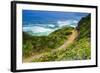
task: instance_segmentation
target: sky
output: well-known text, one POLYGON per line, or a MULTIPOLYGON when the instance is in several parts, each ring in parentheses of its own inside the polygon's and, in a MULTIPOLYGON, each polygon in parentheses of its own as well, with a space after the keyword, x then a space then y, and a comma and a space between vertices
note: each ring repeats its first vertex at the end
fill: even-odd
POLYGON ((23 14, 22 12, 23 18, 23 22, 30 23, 35 23, 33 24, 37 23, 35 24, 42 23, 40 24, 47 23, 55 23, 60 20, 62 21, 69 20, 74 20, 78 21, 83 17, 87 15, 87 13, 83 13, 73 12, 65 12, 51 11, 45 11, 31 10, 23 10, 23 14))
POLYGON ((32 10, 22 10, 22 19, 23 27, 23 31, 28 32, 32 32, 33 35, 36 34, 34 35, 42 33, 41 34, 41 36, 43 32, 43 35, 47 35, 57 29, 62 27, 63 26, 67 26, 76 27, 78 22, 79 22, 81 18, 86 16, 89 14, 87 13, 72 12, 67 12, 53 11, 46 11, 32 10))

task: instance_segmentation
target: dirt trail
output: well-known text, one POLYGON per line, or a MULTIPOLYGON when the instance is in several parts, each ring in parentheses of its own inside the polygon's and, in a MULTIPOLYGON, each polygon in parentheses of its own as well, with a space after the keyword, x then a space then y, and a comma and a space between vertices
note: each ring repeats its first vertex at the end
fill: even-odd
MULTIPOLYGON (((49 51, 52 52, 57 52, 59 49, 59 51, 63 49, 65 49, 74 42, 74 41, 77 37, 78 36, 78 32, 75 30, 73 30, 71 36, 70 34, 68 38, 63 45, 56 49, 49 51)), ((30 62, 34 59, 37 59, 46 54, 47 53, 48 53, 47 51, 46 53, 42 53, 38 55, 32 56, 23 60, 23 62, 27 62, 25 63, 30 62)))
POLYGON ((62 46, 59 47, 58 50, 62 49, 66 49, 70 44, 72 44, 77 37, 78 36, 78 32, 75 30, 73 30, 72 33, 62 46))

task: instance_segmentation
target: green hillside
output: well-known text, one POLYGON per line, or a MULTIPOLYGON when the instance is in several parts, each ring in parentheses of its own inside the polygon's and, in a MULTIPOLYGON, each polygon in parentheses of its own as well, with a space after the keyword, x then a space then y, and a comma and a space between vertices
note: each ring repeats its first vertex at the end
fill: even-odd
POLYGON ((88 37, 86 38, 90 37, 91 27, 91 15, 89 15, 81 19, 78 25, 77 29, 80 33, 79 37, 81 38, 88 37))
POLYGON ((75 28, 69 27, 62 27, 62 28, 57 30, 53 32, 47 36, 32 36, 25 32, 23 32, 23 56, 26 57, 30 56, 35 53, 38 52, 38 53, 40 52, 51 51, 49 50, 54 49, 60 46, 64 43, 65 39, 66 41, 69 34, 70 35, 72 30, 75 28))
POLYGON ((89 15, 81 19, 79 23, 78 24, 78 25, 76 29, 79 33, 79 34, 76 40, 72 45, 67 48, 69 49, 65 49, 67 50, 62 54, 60 58, 57 58, 57 60, 81 60, 90 59, 91 57, 91 52, 90 41, 90 37, 91 31, 90 33, 91 29, 91 15, 89 15))
POLYGON ((32 62, 38 62, 53 61, 74 60, 82 60, 91 59, 91 49, 90 44, 91 24, 91 15, 89 15, 85 17, 80 20, 77 27, 76 28, 68 27, 62 27, 62 28, 55 31, 50 34, 51 35, 45 36, 32 36, 27 33, 23 32, 23 57, 25 58, 36 55, 37 56, 39 57, 35 58, 34 58, 29 61, 32 62), (71 38, 75 37, 73 36, 74 37, 70 37, 70 35, 73 35, 73 31, 79 33, 75 35, 77 35, 77 37, 73 42, 65 48, 66 47, 59 49, 61 50, 57 49, 64 44, 67 44, 64 42, 69 41, 70 43, 71 38))

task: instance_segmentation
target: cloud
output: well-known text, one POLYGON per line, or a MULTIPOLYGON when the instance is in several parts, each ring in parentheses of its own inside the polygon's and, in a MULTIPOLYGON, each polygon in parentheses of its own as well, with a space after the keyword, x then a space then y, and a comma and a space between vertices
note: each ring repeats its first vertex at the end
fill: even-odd
POLYGON ((68 26, 71 26, 73 24, 73 26, 76 26, 76 24, 79 22, 77 20, 66 20, 66 21, 59 21, 57 23, 59 27, 66 26, 68 25, 68 26), (74 25, 75 24, 75 25, 74 25))
POLYGON ((34 35, 39 36, 43 36, 44 34, 44 36, 48 35, 57 29, 58 28, 53 29, 44 27, 38 26, 26 26, 28 27, 23 27, 23 31, 26 32, 33 32, 30 34, 34 35), (36 34, 37 34, 38 35, 36 35, 36 34))
POLYGON ((47 26, 51 27, 55 27, 55 25, 54 24, 50 24, 47 26))
POLYGON ((73 23, 78 23, 78 21, 77 20, 73 20, 73 23))
POLYGON ((28 27, 23 27, 23 30, 26 31, 31 31, 37 33, 37 32, 41 32, 52 31, 50 29, 38 26, 26 26, 28 27))
POLYGON ((64 26, 76 27, 78 25, 75 25, 79 22, 76 20, 68 20, 64 21, 57 21, 57 24, 31 24, 23 26, 23 31, 26 32, 33 32, 30 34, 35 35, 37 34, 37 36, 40 35, 48 35, 54 31, 64 26), (57 26, 57 27, 56 28, 56 26, 57 26))

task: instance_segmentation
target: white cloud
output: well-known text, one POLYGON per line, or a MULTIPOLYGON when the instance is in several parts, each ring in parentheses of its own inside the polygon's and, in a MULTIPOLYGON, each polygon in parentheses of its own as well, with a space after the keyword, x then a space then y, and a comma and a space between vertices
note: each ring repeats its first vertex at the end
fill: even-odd
MULTIPOLYGON (((31 24, 29 25, 23 26, 23 31, 26 32, 32 32, 34 35, 35 33, 38 34, 36 33, 43 35, 41 34, 45 35, 48 35, 54 31, 64 26, 68 26, 75 27, 77 26, 73 24, 75 23, 75 24, 79 21, 73 20, 67 20, 65 21, 58 21, 57 24, 59 27, 53 29, 51 28, 47 28, 44 26, 43 25, 46 25, 48 24, 46 24, 41 25, 43 26, 40 26, 40 24, 35 25, 31 24), (44 33, 45 33, 46 34, 44 34, 44 33)), ((49 24, 48 25, 49 27, 55 27, 55 24, 49 24)))
POLYGON ((73 23, 78 23, 78 21, 77 20, 73 20, 73 23))
POLYGON ((28 27, 23 27, 23 31, 26 32, 30 32, 31 31, 34 36, 35 33, 39 34, 36 36, 39 36, 42 35, 40 36, 44 35, 48 35, 54 31, 56 30, 56 28, 54 29, 48 28, 37 26, 26 26, 28 27))
POLYGON ((47 26, 54 27, 56 26, 54 24, 50 24, 47 26))
MULTIPOLYGON (((75 24, 79 22, 76 20, 67 20, 65 21, 58 21, 57 23, 59 27, 66 26, 66 25, 70 26, 70 25, 75 23, 75 24)), ((73 24, 73 26, 74 26, 74 25, 73 24)))
POLYGON ((40 32, 44 32, 49 31, 51 30, 43 27, 37 26, 26 26, 28 27, 23 27, 24 32, 25 31, 28 31, 37 32, 35 33, 40 32))
POLYGON ((69 22, 67 21, 58 21, 57 23, 59 27, 61 27, 69 24, 69 22))

